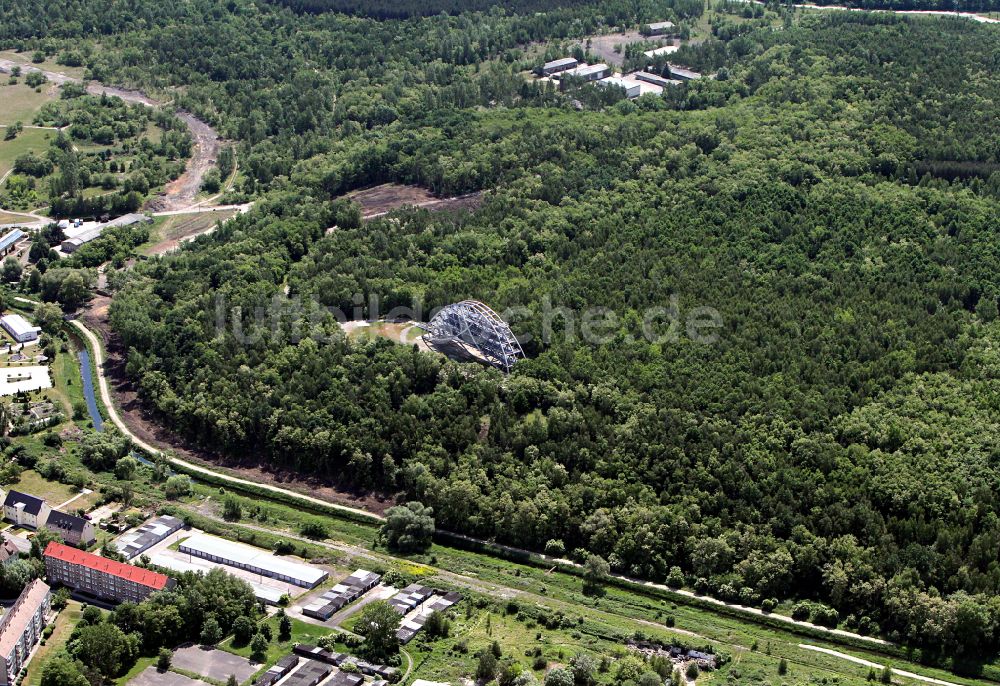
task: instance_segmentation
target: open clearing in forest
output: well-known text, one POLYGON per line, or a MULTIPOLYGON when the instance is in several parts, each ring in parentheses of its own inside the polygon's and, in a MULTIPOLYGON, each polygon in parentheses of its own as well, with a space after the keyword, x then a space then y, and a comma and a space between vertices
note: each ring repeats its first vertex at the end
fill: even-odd
POLYGON ((648 40, 635 30, 619 33, 591 36, 583 43, 590 42, 589 51, 598 55, 606 64, 622 65, 624 60, 624 46, 633 43, 648 40), (621 52, 615 52, 615 45, 622 46, 621 52))
POLYGON ((25 84, 22 77, 16 85, 10 85, 7 80, 0 76, 0 124, 9 125, 19 121, 26 126, 32 124, 35 114, 43 104, 57 99, 58 95, 56 87, 50 83, 42 85, 39 92, 25 84))
POLYGON ((0 58, 10 60, 17 63, 28 65, 41 70, 57 72, 76 78, 81 79, 86 71, 85 67, 73 67, 57 64, 55 56, 47 56, 42 63, 32 63, 33 52, 18 52, 15 50, 5 50, 0 52, 0 58))
POLYGON ((350 193, 346 196, 360 205, 364 217, 380 214, 405 206, 417 206, 437 200, 428 190, 419 187, 395 184, 389 183, 350 193))
POLYGON ((483 197, 481 193, 474 193, 448 198, 437 198, 427 190, 417 186, 388 183, 349 193, 346 197, 359 203, 363 219, 371 219, 379 217, 393 210, 405 207, 419 207, 434 211, 450 209, 474 209, 482 203, 483 197))
POLYGON ((221 210, 217 212, 200 212, 188 214, 182 214, 156 218, 152 227, 149 242, 139 248, 138 253, 146 255, 161 255, 177 248, 182 242, 212 230, 216 226, 217 222, 227 220, 236 214, 236 210, 221 210))
POLYGON ((0 179, 12 169, 15 159, 28 152, 34 152, 38 154, 44 153, 48 148, 50 139, 55 135, 55 131, 40 129, 30 129, 25 129, 12 140, 0 140, 0 179))

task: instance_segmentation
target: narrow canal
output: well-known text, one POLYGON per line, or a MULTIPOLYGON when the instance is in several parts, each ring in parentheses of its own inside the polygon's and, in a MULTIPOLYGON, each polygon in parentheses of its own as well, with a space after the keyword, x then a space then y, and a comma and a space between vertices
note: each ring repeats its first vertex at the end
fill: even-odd
POLYGON ((93 371, 89 351, 85 349, 78 353, 80 363, 83 391, 90 416, 94 427, 96 431, 102 431, 103 427, 103 421, 97 403, 95 395, 95 390, 93 382, 93 371))

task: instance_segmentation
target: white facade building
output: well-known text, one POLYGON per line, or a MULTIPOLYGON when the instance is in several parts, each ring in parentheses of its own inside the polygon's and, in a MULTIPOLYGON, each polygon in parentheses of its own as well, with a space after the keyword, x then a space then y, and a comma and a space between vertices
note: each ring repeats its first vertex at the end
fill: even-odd
POLYGON ((40 327, 34 326, 19 314, 13 313, 0 317, 0 325, 17 341, 22 343, 37 340, 39 332, 41 331, 40 327))

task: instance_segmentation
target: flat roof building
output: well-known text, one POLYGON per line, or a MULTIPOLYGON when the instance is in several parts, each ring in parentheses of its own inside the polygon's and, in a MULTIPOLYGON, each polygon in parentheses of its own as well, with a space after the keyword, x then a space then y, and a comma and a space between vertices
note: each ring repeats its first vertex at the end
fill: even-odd
POLYGON ((648 24, 649 30, 649 34, 654 36, 665 35, 670 35, 674 33, 676 28, 675 24, 670 21, 662 21, 658 22, 655 22, 648 24))
POLYGON ((702 75, 699 73, 689 69, 668 63, 668 65, 671 75, 677 79, 680 79, 685 81, 701 79, 702 75))
POLYGON ((146 522, 135 530, 126 533, 119 537, 117 544, 118 551, 128 560, 135 558, 173 533, 183 528, 184 523, 181 519, 168 515, 163 515, 146 522))
POLYGON ((683 84, 685 82, 680 80, 667 78, 654 73, 640 71, 633 75, 635 79, 664 88, 683 84))
POLYGON ((43 553, 49 582, 60 584, 74 590, 115 602, 141 602, 155 592, 171 588, 175 582, 167 576, 142 568, 101 557, 55 542, 50 542, 43 553))
POLYGON ((668 45, 646 51, 642 54, 648 58, 654 58, 658 56, 673 54, 679 50, 679 46, 668 45))
POLYGON ((282 682, 282 686, 315 686, 328 677, 334 668, 329 665, 311 660, 306 660, 282 682))
POLYGON ((461 600, 461 595, 456 592, 450 592, 432 596, 420 610, 409 617, 404 619, 396 633, 397 638, 401 644, 405 644, 412 640, 417 633, 422 630, 430 616, 435 612, 443 612, 461 600))
POLYGON ((575 68, 580 64, 577 59, 570 57, 550 61, 544 64, 542 68, 542 73, 547 76, 560 72, 575 68))
POLYGON ((380 579, 380 575, 360 568, 328 591, 324 593, 316 600, 303 608, 303 614, 326 621, 337 611, 361 597, 362 595, 376 586, 380 579))
POLYGON ((641 92, 641 88, 639 84, 633 81, 629 81, 617 76, 613 76, 599 80, 596 85, 607 88, 618 88, 623 90, 626 98, 634 98, 639 96, 641 92))
POLYGON ((39 579, 35 579, 25 587, 12 607, 0 620, 0 677, 0 684, 6 686, 15 682, 33 648, 40 638, 45 625, 45 618, 50 606, 51 596, 50 587, 39 579))
POLYGON ((34 326, 19 314, 13 313, 0 317, 0 324, 16 341, 24 343, 25 342, 36 340, 40 331, 40 327, 34 326))
POLYGON ((309 565, 285 559, 265 550, 209 535, 199 534, 182 541, 179 546, 180 552, 221 564, 241 569, 306 588, 313 588, 328 577, 328 572, 309 565))
POLYGON ((609 65, 602 63, 591 65, 581 65, 573 69, 563 72, 563 76, 581 79, 585 81, 595 81, 610 76, 611 72, 609 65))
POLYGON ((254 682, 254 686, 271 686, 282 678, 298 665, 300 658, 294 654, 289 654, 279 660, 254 682))

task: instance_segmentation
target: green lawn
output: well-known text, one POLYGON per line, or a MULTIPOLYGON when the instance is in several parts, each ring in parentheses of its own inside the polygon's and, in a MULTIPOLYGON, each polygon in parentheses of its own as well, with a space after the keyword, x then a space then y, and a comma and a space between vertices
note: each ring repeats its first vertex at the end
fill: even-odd
MULTIPOLYGON (((69 343, 65 352, 60 350, 52 364, 52 372, 55 383, 50 392, 52 399, 62 404, 65 417, 69 420, 73 415, 73 403, 84 403, 80 368, 74 345, 69 343)), ((91 423, 87 414, 87 418, 78 422, 85 428, 91 428, 91 423)))
POLYGON ((42 498, 52 507, 56 507, 76 495, 75 489, 71 486, 46 480, 33 470, 24 470, 18 482, 11 484, 9 488, 42 498))
MULTIPOLYGON (((319 639, 333 632, 328 628, 306 623, 291 617, 292 627, 292 634, 289 641, 278 641, 279 627, 279 619, 273 615, 267 621, 273 632, 273 638, 269 646, 263 669, 272 665, 280 658, 290 653, 296 643, 316 644, 319 639)), ((249 645, 238 647, 232 646, 233 638, 229 636, 217 646, 221 649, 249 659, 252 652, 249 645)))
POLYGON ((32 124, 35 113, 44 103, 55 100, 58 96, 50 92, 52 84, 43 84, 40 88, 40 92, 24 84, 23 76, 16 85, 9 85, 6 75, 1 75, 0 80, 0 124, 9 125, 19 121, 26 126, 32 124))
POLYGON ((29 129, 25 128, 14 140, 0 140, 0 177, 12 168, 16 158, 28 152, 34 152, 41 155, 48 149, 50 139, 57 133, 51 130, 39 129, 29 129))
POLYGON ((23 683, 27 686, 38 686, 41 682, 41 671, 48 657, 55 654, 64 647, 74 628, 82 616, 82 611, 80 603, 73 601, 69 601, 68 605, 58 616, 55 621, 55 628, 51 636, 45 641, 45 645, 39 647, 29 666, 27 675, 23 683))
POLYGON ((156 662, 156 657, 140 657, 132 667, 124 674, 111 682, 117 686, 124 686, 136 677, 148 667, 156 662))

